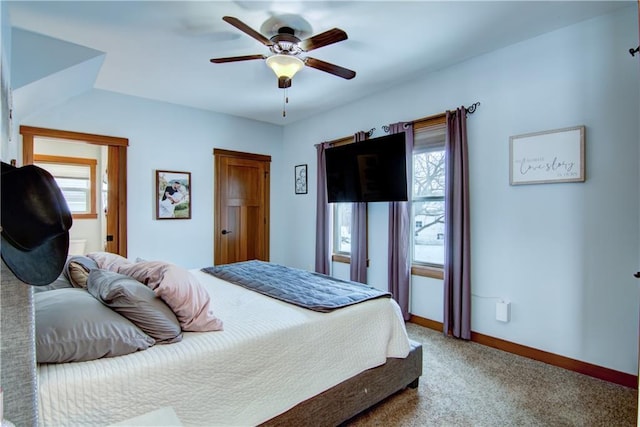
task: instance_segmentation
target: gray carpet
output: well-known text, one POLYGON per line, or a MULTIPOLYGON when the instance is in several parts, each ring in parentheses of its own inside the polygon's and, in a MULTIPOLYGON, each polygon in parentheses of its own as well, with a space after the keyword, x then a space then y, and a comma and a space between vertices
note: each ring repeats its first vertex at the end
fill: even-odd
POLYGON ((410 338, 423 344, 423 372, 418 389, 408 389, 400 392, 348 422, 348 426, 612 426, 636 426, 637 390, 621 386, 471 342, 444 337, 441 333, 413 324, 408 324, 407 328, 410 338))

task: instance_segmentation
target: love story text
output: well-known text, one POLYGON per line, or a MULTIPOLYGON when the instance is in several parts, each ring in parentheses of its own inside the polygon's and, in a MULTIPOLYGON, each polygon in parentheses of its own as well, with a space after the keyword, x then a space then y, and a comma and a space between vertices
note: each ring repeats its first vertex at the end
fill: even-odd
POLYGON ((577 176, 577 172, 575 170, 575 162, 562 160, 555 156, 552 161, 548 161, 543 157, 523 158, 515 163, 520 163, 520 175, 526 175, 530 173, 543 172, 555 173, 559 176, 577 176))

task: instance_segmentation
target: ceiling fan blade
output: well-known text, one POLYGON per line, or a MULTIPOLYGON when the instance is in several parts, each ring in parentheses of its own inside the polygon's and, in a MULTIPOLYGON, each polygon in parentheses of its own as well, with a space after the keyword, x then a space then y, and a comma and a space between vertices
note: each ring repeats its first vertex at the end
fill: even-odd
POLYGON ((307 66, 329 73, 336 75, 345 79, 351 79, 356 76, 356 72, 343 67, 313 58, 307 57, 304 61, 307 66))
POLYGON ((215 63, 222 63, 242 61, 258 59, 265 59, 266 57, 267 56, 260 54, 256 54, 258 55, 250 55, 230 57, 220 58, 214 58, 210 59, 210 62, 215 63))
POLYGON ((228 16, 224 16, 222 19, 226 22, 234 26, 248 35, 259 41, 261 43, 267 46, 271 46, 274 44, 270 40, 260 33, 250 27, 238 19, 234 17, 228 16))
POLYGON ((327 31, 311 37, 300 42, 299 46, 302 50, 307 52, 321 47, 341 41, 348 39, 347 33, 342 30, 337 28, 332 29, 327 31))

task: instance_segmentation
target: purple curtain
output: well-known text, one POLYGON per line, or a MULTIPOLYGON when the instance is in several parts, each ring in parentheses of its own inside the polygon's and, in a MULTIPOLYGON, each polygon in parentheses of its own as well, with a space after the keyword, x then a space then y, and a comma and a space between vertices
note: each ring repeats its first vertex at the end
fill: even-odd
POLYGON ((328 148, 328 143, 316 144, 317 154, 317 197, 316 220, 316 239, 315 262, 315 271, 324 274, 330 274, 331 238, 332 234, 330 216, 331 214, 330 207, 327 201, 325 161, 325 149, 328 148))
MULTIPOLYGON (((410 243, 411 222, 410 215, 410 202, 390 202, 389 207, 389 250, 388 273, 388 287, 394 298, 398 302, 405 320, 409 320, 409 299, 411 268, 410 243)), ((393 134, 401 132, 406 132, 405 144, 406 150, 407 179, 410 180, 412 176, 412 156, 414 141, 412 123, 402 123, 391 124, 389 133, 393 134)), ((411 198, 410 191, 411 187, 408 182, 409 201, 411 198)))
POLYGON ((469 194, 468 185, 468 158, 466 120, 466 109, 462 107, 453 112, 447 111, 446 116, 447 125, 445 143, 446 179, 445 212, 445 248, 444 271, 444 334, 450 333, 455 337, 466 339, 471 339, 471 299, 470 266, 469 194))
MULTIPOLYGON (((367 283, 367 203, 352 203, 351 228, 351 243, 350 266, 350 280, 362 283, 367 283)), ((360 131, 354 135, 355 142, 363 141, 367 139, 368 133, 360 131)))

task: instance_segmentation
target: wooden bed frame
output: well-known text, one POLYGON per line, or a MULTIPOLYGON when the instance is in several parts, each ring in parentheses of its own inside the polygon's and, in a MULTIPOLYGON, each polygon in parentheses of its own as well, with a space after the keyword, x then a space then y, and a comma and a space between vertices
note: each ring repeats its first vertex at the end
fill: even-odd
POLYGON ((419 378, 422 374, 422 344, 410 340, 411 347, 410 354, 404 359, 388 358, 386 364, 370 369, 331 388, 314 397, 300 403, 291 409, 260 425, 266 427, 300 425, 327 426, 336 426, 350 419, 395 393, 407 387, 417 388, 419 384, 419 378))

